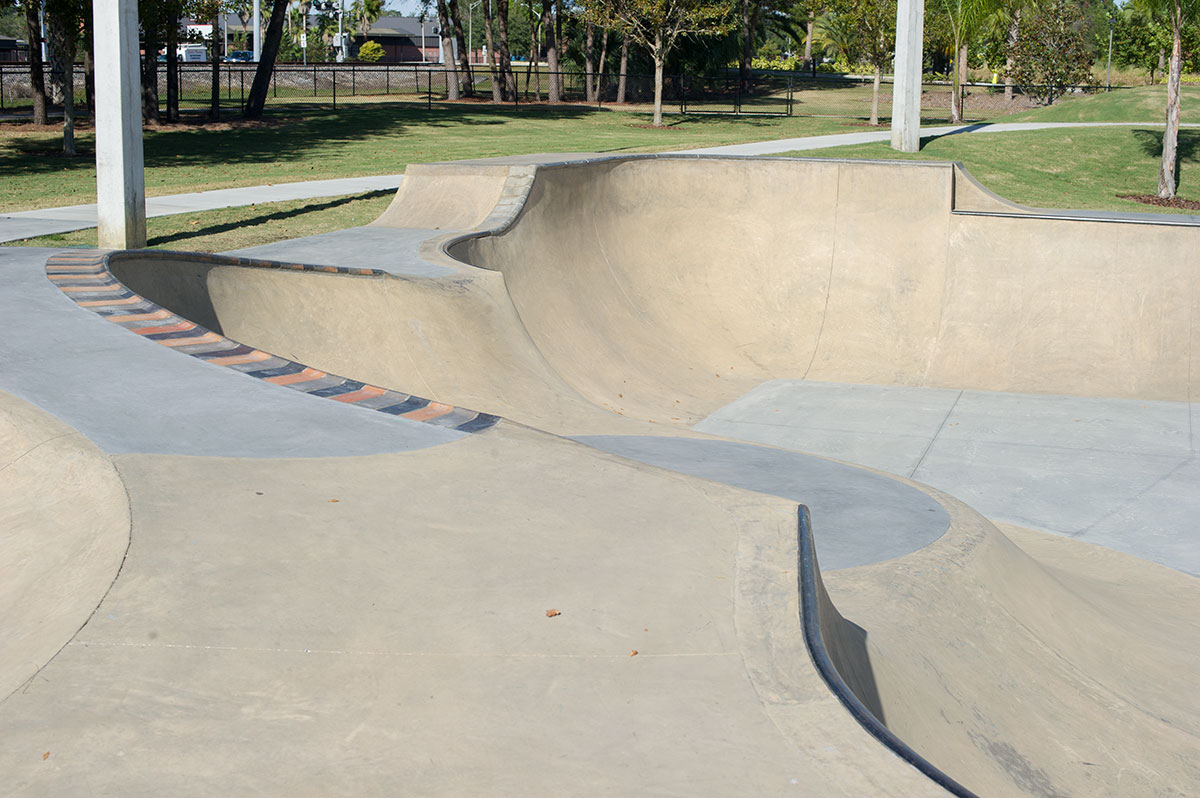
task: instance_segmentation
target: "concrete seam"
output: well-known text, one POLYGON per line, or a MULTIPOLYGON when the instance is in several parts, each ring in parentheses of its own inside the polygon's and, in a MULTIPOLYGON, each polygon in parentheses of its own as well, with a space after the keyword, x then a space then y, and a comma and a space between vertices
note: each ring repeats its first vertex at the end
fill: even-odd
POLYGON ((831 239, 831 249, 826 289, 820 325, 813 346, 809 363, 801 377, 802 381, 807 379, 815 360, 822 340, 824 328, 828 317, 830 299, 837 252, 837 227, 840 214, 838 210, 839 206, 842 168, 839 164, 833 204, 834 212, 831 239))
MULTIPOLYGON (((69 644, 90 647, 195 650, 233 652, 319 655, 336 656, 429 657, 529 659, 627 659, 634 655, 628 653, 600 654, 489 652, 451 651, 447 652, 419 651, 352 650, 210 645, 72 640, 69 644)), ((742 655, 738 651, 653 653, 638 651, 637 658, 693 658, 738 657, 742 655)))
POLYGON ((75 431, 60 434, 39 442, 12 460, 0 467, 1 472, 14 465, 40 448, 54 441, 67 437, 78 435, 82 437, 82 433, 75 431))
POLYGON ((940 434, 944 429, 947 423, 957 406, 965 391, 959 391, 954 401, 917 462, 909 473, 907 478, 912 479, 923 463, 940 434))

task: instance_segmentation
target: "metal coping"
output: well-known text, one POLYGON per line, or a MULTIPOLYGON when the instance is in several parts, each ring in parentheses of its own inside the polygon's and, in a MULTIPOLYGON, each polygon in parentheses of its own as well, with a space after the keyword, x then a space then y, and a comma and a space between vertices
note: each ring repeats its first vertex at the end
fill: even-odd
POLYGON ((798 505, 798 581, 801 603, 801 618, 805 642, 816 668, 827 685, 854 720, 878 741, 931 780, 957 798, 979 798, 976 794, 967 789, 934 765, 901 740, 877 719, 850 689, 836 668, 826 648, 823 640, 818 599, 819 569, 816 558, 809 509, 804 505, 798 505))

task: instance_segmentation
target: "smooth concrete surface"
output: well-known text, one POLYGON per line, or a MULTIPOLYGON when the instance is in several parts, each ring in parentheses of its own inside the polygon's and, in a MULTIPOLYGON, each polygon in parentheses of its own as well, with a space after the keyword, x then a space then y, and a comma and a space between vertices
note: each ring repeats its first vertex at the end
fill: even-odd
POLYGON ((70 641, 88 620, 116 577, 129 543, 130 513, 124 486, 109 458, 83 436, 32 405, 0 392, 0 553, 0 701, 17 690, 70 641))
POLYGON ((863 469, 832 463, 825 459, 774 448, 724 440, 711 440, 650 436, 584 436, 575 439, 608 452, 662 468, 792 500, 809 506, 813 523, 820 529, 821 563, 825 570, 849 568, 902 556, 932 544, 946 532, 950 519, 942 505, 918 489, 863 469))
POLYGON ((447 266, 433 264, 419 256, 420 245, 426 240, 441 233, 433 230, 364 226, 309 236, 229 251, 223 254, 305 264, 376 269, 399 275, 418 277, 444 277, 456 274, 456 270, 447 266))
POLYGON ((859 385, 781 380, 764 384, 703 420, 695 429, 717 435, 808 452, 866 465, 931 485, 963 499, 990 518, 1067 535, 1200 575, 1200 542, 1195 521, 1200 515, 1200 470, 1193 433, 1197 407, 1189 403, 859 385))
POLYGON ((437 445, 458 439, 462 433, 401 419, 380 418, 378 414, 285 390, 191 358, 130 333, 77 306, 45 278, 44 261, 58 249, 0 248, 0 278, 7 289, 0 293, 0 364, 0 388, 35 404, 76 429, 107 451, 260 457, 292 457, 368 454, 437 445))
MULTIPOLYGON (((263 445, 258 457, 152 455, 119 444, 172 416, 145 391, 124 393, 131 421, 103 449, 112 454, 133 511, 129 557, 93 617, 24 689, 0 703, 0 768, 17 794, 303 793, 412 794, 942 795, 946 793, 855 722, 812 667, 801 626, 796 500, 761 491, 805 491, 761 462, 761 450, 689 428, 767 380, 856 381, 892 391, 873 408, 904 431, 890 462, 918 467, 929 461, 958 402, 970 443, 1026 444, 1022 398, 975 408, 964 396, 1037 378, 1047 403, 1055 380, 1069 378, 1081 401, 1122 396, 1151 404, 1150 421, 1110 425, 1102 402, 1083 417, 1063 439, 1083 459, 1091 448, 1145 455, 1176 445, 1178 414, 1152 392, 1190 386, 1170 358, 1190 359, 1187 254, 1195 229, 1107 220, 1035 219, 1020 208, 955 213, 960 174, 949 167, 658 158, 552 167, 523 164, 468 174, 451 165, 414 169, 382 224, 437 231, 415 254, 448 276, 323 274, 215 263, 167 253, 119 276, 183 315, 205 313, 236 340, 357 378, 514 418, 475 436, 362 457, 290 412, 271 419, 310 443, 305 459, 263 445), (732 482, 744 470, 754 491, 604 452, 558 436, 657 436, 632 447, 732 482), (467 193, 443 221, 407 204, 453 190, 467 193), (1133 250, 1141 258, 1128 303, 1106 302, 1133 250), (834 210, 806 215, 801 198, 829 190, 834 210), (1079 252, 1038 249, 1038 236, 1059 234, 1079 252), (1014 256, 1035 261, 1007 263, 993 249, 1016 232, 1014 256), (731 229, 729 207, 747 209, 731 229), (478 241, 448 232, 478 228, 478 241)), ((1072 539, 998 527, 959 500, 916 482, 875 474, 839 483, 847 513, 899 494, 950 519, 934 541, 914 552, 824 574, 830 607, 821 625, 862 703, 919 755, 980 795, 1190 795, 1199 783, 1200 709, 1192 683, 1200 667, 1200 583, 1194 577, 1072 539)), ((109 366, 161 354, 188 362, 25 279, 10 284, 41 311, 0 315, 16 341, 26 334, 46 371, 103 328, 127 339, 109 366)), ((90 395, 106 374, 59 370, 57 392, 90 395)), ((846 467, 771 449, 774 464, 835 474, 846 467)), ((153 386, 196 385, 191 368, 161 373, 153 386)), ((817 556, 834 544, 816 523, 817 556)))

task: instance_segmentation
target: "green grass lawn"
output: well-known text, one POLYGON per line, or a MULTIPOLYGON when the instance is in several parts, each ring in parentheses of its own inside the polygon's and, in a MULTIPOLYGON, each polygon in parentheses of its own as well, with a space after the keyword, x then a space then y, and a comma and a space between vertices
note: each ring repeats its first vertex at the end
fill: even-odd
MULTIPOLYGON (((380 191, 339 197, 270 203, 151 218, 147 220, 148 248, 189 251, 219 252, 365 225, 378 217, 391 201, 394 191, 380 191)), ((97 229, 89 229, 38 237, 11 243, 20 246, 57 247, 97 247, 97 229)))
MULTIPOLYGON (((1153 207, 1117 197, 1124 194, 1152 194, 1156 191, 1161 152, 1162 128, 1119 127, 1048 130, 954 135, 922 140, 922 150, 915 154, 898 153, 885 142, 791 153, 803 157, 867 158, 959 161, 988 188, 1017 203, 1037 207, 1155 212, 1171 212, 1166 208, 1153 207)), ((1180 131, 1181 179, 1178 193, 1181 198, 1200 199, 1200 130, 1184 129, 1180 131)))
MULTIPOLYGON (((1064 97, 1051 106, 1029 110, 1004 117, 1004 122, 1124 122, 1165 123, 1166 89, 1165 84, 1145 87, 1123 88, 1096 94, 1064 97)), ((1181 121, 1185 123, 1200 123, 1200 85, 1183 85, 1181 92, 1181 121)))
MULTIPOLYGON (((147 129, 144 139, 147 196, 272 183, 403 172, 408 163, 546 152, 651 152, 848 131, 857 120, 780 117, 672 116, 662 130, 649 128, 649 114, 565 106, 511 107, 479 105, 435 105, 432 110, 392 103, 332 109, 271 109, 264 124, 209 129, 199 124, 147 129)), ((60 154, 61 134, 53 125, 45 132, 30 133, 28 126, 9 133, 0 122, 0 176, 5 190, 0 197, 0 212, 95 202, 94 140, 90 130, 79 134, 80 157, 66 158, 60 154)))

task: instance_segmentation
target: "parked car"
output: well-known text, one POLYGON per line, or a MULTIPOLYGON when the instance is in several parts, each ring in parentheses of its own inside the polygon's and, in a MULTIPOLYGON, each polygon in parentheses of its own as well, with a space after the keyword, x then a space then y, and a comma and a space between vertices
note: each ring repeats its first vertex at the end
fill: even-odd
POLYGON ((225 62, 236 63, 248 63, 253 62, 253 52, 248 50, 233 50, 224 59, 225 62))

